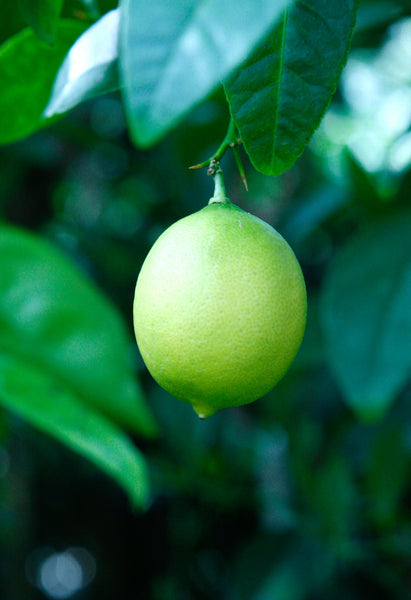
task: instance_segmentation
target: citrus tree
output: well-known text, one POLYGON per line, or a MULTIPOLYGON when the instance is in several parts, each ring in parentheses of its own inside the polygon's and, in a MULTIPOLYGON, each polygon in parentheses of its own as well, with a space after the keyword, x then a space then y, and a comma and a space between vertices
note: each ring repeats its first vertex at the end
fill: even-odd
MULTIPOLYGON (((411 362, 411 281, 409 109, 409 7, 407 3, 346 0, 168 0, 139 1, 21 0, 0 8, 0 139, 4 159, 0 185, 5 197, 0 214, 0 400, 8 430, 18 430, 20 419, 88 458, 120 484, 134 508, 148 508, 154 496, 170 487, 185 492, 190 487, 168 454, 169 447, 187 468, 202 473, 198 487, 204 513, 217 496, 221 506, 250 511, 251 503, 288 538, 285 554, 258 566, 250 557, 254 545, 262 556, 273 533, 250 539, 232 565, 231 588, 235 598, 318 598, 326 581, 336 598, 341 561, 352 570, 355 557, 362 557, 369 567, 376 553, 387 551, 379 585, 404 595, 403 567, 410 552, 394 537, 410 529, 409 517, 396 523, 410 470, 408 387, 411 362), (9 201, 18 188, 17 166, 31 162, 55 177, 51 217, 14 218, 9 201), (133 285, 151 245, 136 288, 133 322, 143 360, 159 383, 174 396, 192 404, 201 416, 266 397, 255 405, 227 410, 200 423, 149 378, 132 336, 133 285), (378 71, 379 99, 385 98, 386 108, 369 109, 362 76, 371 66, 378 71), (277 470, 291 468, 293 484, 287 484, 287 498, 269 485, 277 470), (323 568, 319 574, 307 560, 309 539, 323 568), (308 323, 301 347, 306 317, 306 288, 294 252, 301 263, 308 294, 308 323), (391 114, 401 115, 390 130, 379 125, 391 114), (389 556, 401 555, 400 567, 390 571, 389 556), (396 54, 390 33, 402 41, 403 53, 396 54), (305 584, 295 582, 295 569, 305 571, 305 584), (362 540, 367 534, 376 540, 372 549, 362 540), (298 491, 295 503, 288 498, 294 486, 298 491), (249 572, 261 568, 255 584, 249 572), (213 472, 213 447, 219 456, 213 472), (271 451, 277 458, 266 464, 271 451)), ((21 212, 31 209, 40 216, 39 203, 28 201, 21 212)), ((169 589, 179 598, 179 586, 173 579, 169 589)), ((37 199, 36 182, 26 189, 37 199)))

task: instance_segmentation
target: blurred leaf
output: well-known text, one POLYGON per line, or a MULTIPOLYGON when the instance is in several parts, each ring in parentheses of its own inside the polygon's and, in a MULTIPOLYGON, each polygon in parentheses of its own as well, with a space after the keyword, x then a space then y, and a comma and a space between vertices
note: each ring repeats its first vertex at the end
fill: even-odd
POLYGON ((19 0, 20 7, 26 21, 34 31, 38 37, 48 44, 53 44, 55 40, 56 29, 59 17, 63 6, 64 0, 19 0))
POLYGON ((143 508, 146 504, 148 497, 148 485, 145 461, 128 437, 122 431, 99 414, 88 407, 57 380, 26 362, 0 351, 0 404, 42 431, 51 435, 69 447, 92 461, 111 476, 125 489, 133 505, 143 508))
POLYGON ((176 0, 171 3, 167 0, 154 0, 147 2, 140 0, 121 0, 120 72, 124 85, 125 104, 132 136, 137 145, 144 147, 153 145, 182 119, 184 115, 205 98, 237 67, 244 61, 257 43, 267 34, 291 0, 244 0, 240 3, 236 0, 176 0))
POLYGON ((398 504, 409 480, 410 464, 408 452, 405 446, 402 429, 395 424, 384 427, 377 435, 373 444, 370 449, 365 480, 369 501, 369 511, 374 521, 381 526, 394 525, 398 512, 398 504))
POLYGON ((256 431, 255 450, 255 475, 258 494, 260 518, 266 529, 270 528, 278 532, 293 529, 296 524, 296 518, 291 505, 291 483, 289 475, 289 441, 286 431, 280 427, 276 427, 269 434, 264 431, 256 431))
POLYGON ((321 319, 326 342, 327 358, 350 406, 363 418, 376 419, 384 413, 408 378, 411 364, 411 214, 407 212, 370 224, 366 230, 359 233, 342 248, 335 258, 324 283, 321 302, 321 319))
POLYGON ((306 538, 302 537, 300 532, 300 536, 289 537, 285 539, 278 536, 266 537, 260 533, 239 555, 234 562, 234 573, 232 579, 233 584, 231 597, 237 600, 292 600, 323 597, 318 590, 323 590, 335 574, 336 563, 334 554, 331 549, 320 540, 312 535, 306 538))
POLYGON ((27 25, 20 10, 18 2, 2 2, 0 24, 0 44, 22 29, 27 25))
POLYGON ((394 557, 395 561, 403 557, 409 561, 411 557, 411 524, 406 521, 389 532, 388 530, 381 538, 380 545, 385 554, 394 557))
POLYGON ((246 150, 255 168, 263 173, 278 175, 290 167, 302 152, 317 127, 335 91, 341 71, 346 59, 355 20, 356 0, 318 0, 298 1, 287 11, 274 31, 225 85, 226 92, 232 115, 238 127, 246 150))
POLYGON ((31 29, 25 29, 6 41, 0 47, 0 144, 5 144, 29 135, 44 125, 42 113, 47 103, 56 73, 64 57, 75 40, 85 30, 85 25, 76 21, 64 20, 59 24, 54 45, 50 46, 41 41, 31 29))
POLYGON ((388 25, 401 17, 405 8, 391 1, 380 0, 377 2, 363 2, 359 4, 357 22, 355 32, 357 36, 369 30, 375 29, 388 25))
POLYGON ((328 184, 306 195, 298 202, 293 202, 290 207, 284 223, 282 225, 282 234, 293 247, 298 244, 311 235, 316 233, 327 220, 346 207, 348 202, 347 193, 343 188, 328 184))
POLYGON ((402 175, 399 183, 399 187, 397 195, 398 202, 405 206, 409 205, 410 198, 411 180, 411 165, 402 175))
POLYGON ((343 455, 332 454, 314 473, 311 491, 311 500, 313 507, 326 534, 337 544, 344 543, 348 540, 353 523, 353 519, 355 508, 354 480, 349 463, 343 455))
POLYGON ((312 369, 321 366, 324 361, 324 354, 322 334, 319 319, 318 297, 313 294, 310 297, 310 309, 307 313, 307 322, 303 340, 294 362, 294 368, 305 369, 312 369))
POLYGON ((276 560, 282 561, 282 557, 277 555, 279 549, 278 544, 278 537, 274 535, 270 535, 262 531, 241 548, 237 549, 238 554, 235 558, 233 566, 232 587, 232 597, 239 600, 248 600, 255 597, 260 587, 269 577, 273 567, 272 566, 276 560))
POLYGON ((278 565, 260 587, 259 591, 253 596, 253 600, 302 600, 307 596, 306 589, 306 583, 303 577, 296 576, 296 572, 300 572, 301 565, 297 564, 295 560, 287 560, 278 565))
POLYGON ((109 12, 87 30, 76 42, 70 50, 58 72, 47 108, 44 112, 44 116, 48 117, 66 112, 87 99, 118 89, 119 85, 117 66, 118 51, 119 9, 109 12))
POLYGON ((0 348, 53 376, 76 395, 128 429, 147 435, 153 435, 155 426, 131 369, 129 352, 132 346, 122 321, 114 308, 83 274, 50 244, 28 233, 4 225, 0 229, 0 348))
POLYGON ((372 175, 365 170, 361 164, 347 148, 344 153, 347 164, 347 174, 351 189, 351 197, 352 201, 362 206, 371 214, 375 214, 388 207, 382 205, 380 196, 375 182, 372 177, 372 175))
MULTIPOLYGON (((94 5, 97 5, 100 12, 102 14, 106 13, 113 9, 117 7, 118 3, 118 0, 98 0, 98 4, 96 1, 94 5)), ((88 5, 94 4, 94 0, 91 3, 90 0, 86 0, 88 5)))

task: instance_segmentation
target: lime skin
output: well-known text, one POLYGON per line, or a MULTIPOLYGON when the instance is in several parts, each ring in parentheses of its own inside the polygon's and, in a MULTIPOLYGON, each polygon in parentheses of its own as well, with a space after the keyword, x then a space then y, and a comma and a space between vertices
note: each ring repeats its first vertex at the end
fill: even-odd
POLYGON ((173 396, 191 404, 199 416, 208 417, 220 409, 253 402, 270 391, 288 370, 300 346, 305 329, 307 305, 305 283, 299 264, 290 246, 273 227, 230 202, 212 202, 201 210, 176 222, 161 235, 148 254, 137 280, 133 311, 136 340, 145 364, 155 380, 173 396))

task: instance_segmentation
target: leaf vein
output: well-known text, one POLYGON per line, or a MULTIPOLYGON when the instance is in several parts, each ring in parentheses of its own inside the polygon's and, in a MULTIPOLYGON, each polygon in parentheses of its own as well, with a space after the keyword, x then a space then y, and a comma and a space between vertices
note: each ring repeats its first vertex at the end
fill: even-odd
POLYGON ((281 49, 279 65, 279 71, 277 83, 276 94, 274 99, 275 105, 275 111, 274 128, 272 145, 271 158, 271 170, 275 169, 274 168, 276 151, 277 134, 279 117, 279 111, 281 87, 282 79, 284 70, 285 52, 285 41, 287 29, 288 19, 288 10, 285 10, 282 26, 282 32, 281 49))

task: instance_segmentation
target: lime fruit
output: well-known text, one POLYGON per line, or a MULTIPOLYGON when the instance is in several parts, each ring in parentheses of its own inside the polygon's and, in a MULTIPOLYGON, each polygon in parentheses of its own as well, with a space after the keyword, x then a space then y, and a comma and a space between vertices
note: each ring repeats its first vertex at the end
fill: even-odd
POLYGON ((191 404, 200 417, 208 417, 220 409, 253 402, 271 390, 289 368, 302 341, 306 319, 306 292, 303 276, 295 255, 283 237, 271 226, 228 201, 212 201, 201 210, 176 222, 161 235, 148 254, 137 280, 134 303, 134 325, 137 342, 145 364, 155 380, 173 396, 191 404))

